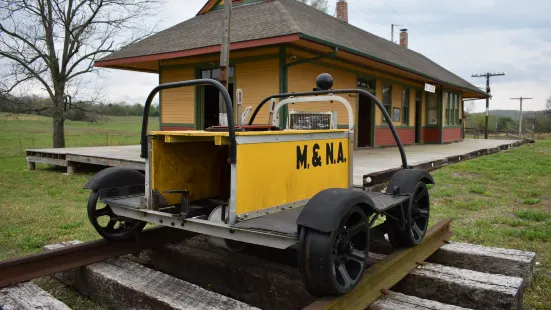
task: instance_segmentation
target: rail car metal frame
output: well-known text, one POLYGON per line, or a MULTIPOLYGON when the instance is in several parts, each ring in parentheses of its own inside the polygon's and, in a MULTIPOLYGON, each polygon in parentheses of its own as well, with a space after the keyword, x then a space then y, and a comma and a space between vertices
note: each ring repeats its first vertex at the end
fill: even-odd
POLYGON ((428 220, 430 204, 426 184, 435 184, 432 178, 425 170, 413 169, 408 166, 404 147, 389 115, 382 104, 373 94, 361 89, 349 89, 331 90, 333 82, 329 75, 323 74, 317 78, 318 91, 278 94, 266 97, 256 108, 247 126, 235 126, 232 102, 228 92, 219 82, 209 79, 202 79, 162 84, 154 88, 148 96, 144 109, 141 134, 141 155, 146 161, 146 177, 125 169, 109 168, 97 174, 84 187, 93 191, 89 199, 88 212, 91 222, 104 238, 125 239, 135 236, 148 222, 207 235, 219 242, 223 240, 245 244, 249 243, 283 249, 299 243, 299 266, 308 290, 315 295, 331 294, 336 295, 346 294, 358 284, 361 274, 351 278, 348 269, 343 271, 348 261, 358 262, 363 273, 371 229, 380 215, 385 215, 386 223, 382 224, 394 246, 409 246, 421 243, 428 227, 428 220), (212 85, 220 92, 226 107, 228 126, 220 132, 194 132, 182 135, 214 138, 218 145, 228 145, 227 161, 230 166, 230 183, 228 204, 216 213, 217 220, 213 220, 212 216, 194 216, 191 211, 191 204, 188 190, 164 192, 181 194, 180 210, 175 214, 153 209, 155 194, 151 185, 152 177, 152 141, 156 134, 148 136, 148 125, 149 111, 153 98, 162 90, 201 85, 212 85), (323 189, 312 197, 245 213, 236 213, 237 161, 237 149, 239 145, 311 140, 346 139, 348 156, 347 186, 323 189), (400 153, 403 168, 394 175, 384 193, 361 191, 353 188, 352 179, 353 173, 354 123, 353 111, 347 100, 337 95, 351 93, 367 96, 381 111, 394 137, 400 153), (320 101, 339 102, 346 107, 348 115, 348 128, 344 130, 322 131, 279 131, 278 110, 289 104, 320 101), (254 128, 254 120, 265 103, 274 99, 281 99, 274 109, 271 127, 277 130, 271 134, 247 134, 246 130, 254 128), (131 192, 137 184, 144 184, 145 192, 137 201, 131 192), (101 228, 96 219, 105 215, 111 217, 106 228, 101 228), (286 229, 275 229, 267 224, 276 220, 286 225, 286 229), (324 269, 324 274, 311 276, 312 272, 304 268, 324 269), (96 204, 99 200, 107 205, 98 211, 96 204), (317 255, 321 258, 320 262, 307 260, 317 255), (120 235, 108 233, 122 227, 120 235), (328 249, 336 255, 323 254, 328 249), (117 220, 123 225, 115 228, 117 220), (311 248, 314 244, 328 244, 311 248), (131 205, 120 202, 131 200, 131 205), (331 277, 336 271, 340 276, 331 277))

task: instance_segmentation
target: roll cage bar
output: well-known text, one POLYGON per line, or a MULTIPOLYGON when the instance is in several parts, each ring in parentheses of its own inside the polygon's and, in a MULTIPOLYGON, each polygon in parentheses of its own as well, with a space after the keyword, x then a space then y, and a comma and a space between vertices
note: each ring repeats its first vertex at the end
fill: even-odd
POLYGON ((236 155, 235 127, 234 122, 234 116, 231 98, 225 87, 218 81, 211 79, 195 79, 197 80, 192 80, 168 83, 158 85, 149 94, 144 107, 144 113, 142 122, 141 139, 141 158, 148 159, 147 140, 147 131, 150 107, 153 99, 158 92, 162 90, 191 86, 206 85, 211 85, 217 88, 221 95, 225 104, 227 112, 227 116, 229 135, 229 142, 230 146, 229 161, 231 164, 235 163, 236 155))
MULTIPOLYGON (((144 113, 142 122, 141 139, 141 157, 146 159, 148 158, 147 141, 147 131, 150 107, 153 99, 158 92, 162 90, 191 86, 210 85, 214 86, 221 94, 226 107, 228 125, 230 150, 229 157, 229 162, 233 164, 236 160, 236 145, 234 116, 231 98, 228 92, 220 82, 212 79, 198 79, 192 80, 168 83, 158 85, 149 94, 144 107, 144 113)), ((402 166, 405 170, 409 168, 407 162, 404 147, 388 113, 381 102, 372 94, 367 91, 360 89, 340 89, 338 90, 325 90, 306 92, 276 94, 267 97, 262 100, 255 109, 249 121, 248 125, 253 125, 254 120, 262 107, 273 98, 302 97, 306 96, 329 95, 353 93, 364 95, 373 100, 381 111, 391 131, 396 142, 401 156, 402 166)))
POLYGON ((364 95, 368 97, 373 100, 381 111, 391 131, 396 142, 401 156, 402 166, 405 170, 409 168, 404 147, 393 123, 388 113, 381 102, 372 94, 366 90, 358 89, 338 89, 336 90, 323 90, 308 92, 285 93, 269 96, 263 99, 255 109, 249 121, 248 125, 252 125, 258 113, 263 106, 269 101, 273 98, 299 97, 315 95, 323 95, 346 94, 354 93, 364 95))

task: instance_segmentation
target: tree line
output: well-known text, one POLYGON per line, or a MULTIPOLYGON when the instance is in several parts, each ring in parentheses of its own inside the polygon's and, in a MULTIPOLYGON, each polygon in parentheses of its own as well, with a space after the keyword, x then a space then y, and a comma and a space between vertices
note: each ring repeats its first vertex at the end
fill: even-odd
MULTIPOLYGON (((490 111, 489 120, 489 131, 496 131, 505 132, 511 130, 518 131, 519 125, 519 111, 505 110, 501 111, 490 111)), ((532 130, 539 133, 547 132, 551 132, 551 111, 528 111, 523 113, 523 128, 526 129, 532 130)), ((469 115, 466 119, 466 128, 476 128, 480 130, 483 130, 485 126, 485 113, 475 113, 469 115)))
MULTIPOLYGON (((78 101, 74 102, 67 96, 64 102, 64 118, 74 121, 82 121, 93 122, 100 121, 103 116, 143 116, 144 109, 144 105, 139 103, 130 104, 126 102, 112 103, 95 103, 78 101)), ((23 96, 19 97, 7 96, 0 96, 0 112, 4 113, 21 114, 31 114, 52 117, 53 115, 51 98, 36 96, 23 96)), ((160 116, 160 110, 158 104, 153 104, 150 110, 150 116, 160 116)))

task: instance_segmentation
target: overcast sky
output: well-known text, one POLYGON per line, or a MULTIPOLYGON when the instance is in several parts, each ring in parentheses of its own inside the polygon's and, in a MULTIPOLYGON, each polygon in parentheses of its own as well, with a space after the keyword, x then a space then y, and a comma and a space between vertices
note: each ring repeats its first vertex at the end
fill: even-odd
MULTIPOLYGON (((533 97, 535 100, 525 101, 524 110, 542 110, 545 106, 545 101, 551 93, 551 19, 547 17, 551 11, 551 0, 525 0, 520 2, 511 0, 417 0, 349 0, 349 23, 386 39, 390 39, 390 23, 401 24, 409 30, 409 47, 424 55, 477 86, 484 87, 486 81, 482 78, 471 78, 472 73, 505 72, 506 76, 492 78, 491 83, 493 98, 490 102, 490 109, 519 109, 518 101, 511 101, 511 97, 533 97)), ((107 69, 101 74, 104 78, 101 83, 106 85, 107 99, 114 101, 143 102, 148 93, 158 82, 157 74, 125 72, 121 70, 107 69)), ((207 0, 168 0, 157 17, 162 20, 160 30, 194 17, 207 0)), ((484 111, 485 102, 481 100, 476 102, 476 111, 484 111)), ((330 0, 330 13, 334 15, 336 0, 330 0)), ((395 40, 399 37, 396 31, 395 40)))

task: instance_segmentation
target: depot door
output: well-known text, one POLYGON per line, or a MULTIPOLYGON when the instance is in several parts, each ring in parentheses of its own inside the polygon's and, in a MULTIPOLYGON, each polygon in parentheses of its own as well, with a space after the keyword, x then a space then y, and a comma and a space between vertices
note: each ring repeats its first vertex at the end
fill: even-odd
POLYGON ((371 137, 372 135, 372 103, 370 99, 366 96, 360 95, 359 99, 358 110, 357 129, 358 127, 357 141, 357 147, 368 147, 372 145, 371 137))
MULTIPOLYGON (((357 142, 356 147, 369 147, 373 146, 374 126, 375 115, 374 104, 370 98, 363 95, 359 95, 357 109, 357 117, 356 121, 357 129, 357 142)), ((375 95, 375 87, 376 83, 375 79, 371 79, 357 78, 357 87, 361 89, 366 90, 375 95)))

